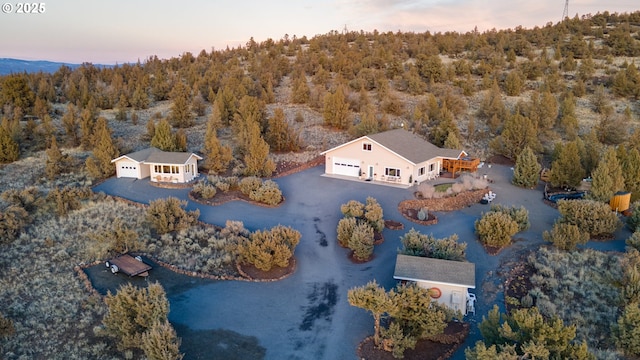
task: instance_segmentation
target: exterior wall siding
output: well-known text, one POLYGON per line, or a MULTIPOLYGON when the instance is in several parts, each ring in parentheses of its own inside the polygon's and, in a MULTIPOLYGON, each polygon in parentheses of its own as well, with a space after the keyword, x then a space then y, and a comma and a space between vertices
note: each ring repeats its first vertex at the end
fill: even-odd
POLYGON ((468 292, 468 288, 461 286, 446 285, 434 283, 426 281, 420 281, 416 283, 419 287, 427 289, 432 288, 438 288, 441 292, 441 296, 435 300, 444 305, 452 309, 456 310, 460 310, 464 314, 466 310, 466 301, 468 292), (454 292, 459 292, 461 296, 460 300, 461 302, 456 304, 452 302, 454 292))
POLYGON ((400 183, 409 184, 409 178, 416 179, 417 169, 412 163, 394 154, 381 146, 366 139, 360 139, 360 140, 334 150, 325 154, 325 174, 333 174, 333 158, 337 157, 340 158, 359 159, 360 163, 360 168, 362 172, 361 178, 367 178, 369 166, 373 166, 374 172, 374 180, 388 180, 388 175, 385 175, 385 168, 400 169, 400 183), (363 144, 371 144, 371 151, 363 150, 363 144))

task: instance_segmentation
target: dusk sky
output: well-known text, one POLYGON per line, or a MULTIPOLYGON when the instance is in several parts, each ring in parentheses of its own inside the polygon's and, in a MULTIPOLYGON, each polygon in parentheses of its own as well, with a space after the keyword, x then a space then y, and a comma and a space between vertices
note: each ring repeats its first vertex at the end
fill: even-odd
MULTIPOLYGON (((258 42, 271 38, 275 40, 283 38, 285 34, 311 37, 335 30, 342 31, 346 26, 348 30, 384 31, 442 32, 449 31, 468 32, 476 27, 480 30, 515 28, 520 25, 526 28, 541 27, 549 22, 556 23, 561 20, 565 2, 561 0, 484 0, 267 0, 182 0, 113 0, 106 2, 71 0, 44 1, 45 12, 41 14, 17 13, 18 2, 5 3, 0 18, 0 58, 59 61, 72 63, 91 62, 97 64, 109 64, 142 61, 153 55, 163 58, 175 57, 185 52, 192 52, 195 56, 203 49, 207 51, 243 45, 252 37, 258 42)), ((572 0, 569 4, 570 17, 606 11, 622 13, 639 10, 638 0, 572 0)))

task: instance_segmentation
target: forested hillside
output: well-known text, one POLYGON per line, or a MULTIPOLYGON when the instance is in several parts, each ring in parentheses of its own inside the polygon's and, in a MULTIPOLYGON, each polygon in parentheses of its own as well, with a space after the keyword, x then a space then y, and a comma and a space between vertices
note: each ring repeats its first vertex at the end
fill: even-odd
MULTIPOLYGON (((515 161, 521 153, 551 169, 550 181, 554 186, 575 187, 584 177, 594 177, 594 193, 606 201, 617 189, 631 191, 634 202, 640 193, 640 11, 629 14, 597 13, 529 29, 522 28, 460 33, 331 32, 311 38, 290 36, 258 43, 251 38, 243 47, 190 54, 165 60, 152 56, 141 63, 107 67, 84 64, 75 69, 64 66, 54 73, 20 73, 0 76, 0 355, 10 359, 25 358, 106 359, 121 356, 118 348, 100 332, 106 308, 101 297, 90 293, 71 269, 74 265, 98 262, 117 251, 144 250, 168 261, 183 261, 188 271, 218 271, 234 261, 228 252, 248 231, 233 221, 223 230, 203 230, 158 236, 145 223, 145 210, 94 192, 88 187, 116 173, 111 160, 122 154, 152 146, 171 151, 190 150, 204 156, 202 173, 269 177, 286 168, 315 159, 322 151, 359 136, 401 127, 414 131, 440 147, 463 149, 482 160, 515 161), (212 259, 198 258, 189 266, 183 251, 200 248, 203 243, 212 259)), ((637 271, 628 276, 636 287, 637 271)), ((533 177, 537 185, 537 167, 533 177)))

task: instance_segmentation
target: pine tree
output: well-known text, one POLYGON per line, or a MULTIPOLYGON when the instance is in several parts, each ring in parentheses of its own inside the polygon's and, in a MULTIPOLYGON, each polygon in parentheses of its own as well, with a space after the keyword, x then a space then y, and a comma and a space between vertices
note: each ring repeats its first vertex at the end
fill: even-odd
POLYGON ((86 163, 85 162, 87 170, 91 176, 97 179, 105 178, 113 174, 115 170, 111 160, 118 157, 121 154, 118 148, 114 143, 111 131, 105 118, 101 117, 96 121, 95 132, 96 143, 91 157, 87 158, 86 163))
POLYGON ((302 73, 302 75, 296 77, 294 81, 291 96, 291 101, 295 104, 304 104, 308 102, 310 97, 310 89, 307 83, 306 77, 302 73))
POLYGON ((182 129, 178 129, 178 130, 175 134, 175 145, 176 151, 183 152, 187 151, 187 137, 186 132, 182 129))
POLYGON ((84 150, 89 150, 93 147, 95 143, 94 124, 94 119, 89 109, 83 109, 81 113, 80 120, 80 129, 81 133, 80 144, 84 150))
POLYGON ((177 151, 176 140, 174 135, 171 130, 171 126, 166 119, 161 119, 155 127, 154 135, 151 141, 151 146, 155 147, 163 151, 177 151))
POLYGON ((535 154, 529 147, 525 147, 523 151, 518 156, 516 161, 512 183, 515 185, 528 188, 533 188, 538 184, 539 176, 541 169, 541 165, 539 164, 535 154))
POLYGON ((134 109, 138 110, 143 109, 147 109, 149 105, 149 99, 146 91, 141 84, 138 84, 133 94, 131 101, 131 105, 132 105, 134 109))
POLYGON ((170 96, 172 101, 172 105, 169 119, 172 126, 180 128, 189 127, 193 125, 193 118, 189 104, 190 104, 190 89, 182 82, 179 80, 172 90, 170 96))
POLYGON ((0 126, 0 163, 9 163, 15 161, 19 158, 20 151, 18 143, 13 140, 9 132, 2 126, 0 126))

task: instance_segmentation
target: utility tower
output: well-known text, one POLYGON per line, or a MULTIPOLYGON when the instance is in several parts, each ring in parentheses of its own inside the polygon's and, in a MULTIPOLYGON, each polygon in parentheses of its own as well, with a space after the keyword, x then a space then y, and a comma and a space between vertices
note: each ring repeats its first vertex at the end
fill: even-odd
POLYGON ((563 12, 562 21, 566 21, 564 20, 567 19, 569 15, 568 10, 569 0, 565 0, 564 10, 563 12))

